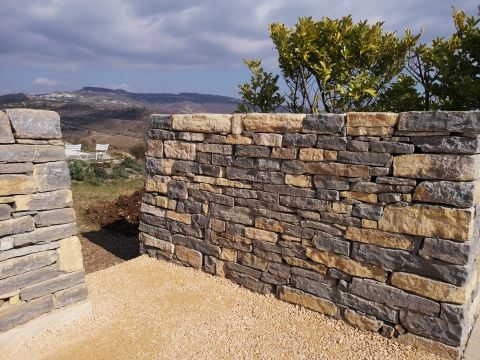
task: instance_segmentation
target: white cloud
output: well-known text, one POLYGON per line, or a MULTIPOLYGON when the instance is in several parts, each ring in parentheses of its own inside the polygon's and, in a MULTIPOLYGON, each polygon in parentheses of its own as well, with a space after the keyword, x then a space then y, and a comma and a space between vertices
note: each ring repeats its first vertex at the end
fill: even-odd
POLYGON ((55 87, 61 85, 65 85, 65 82, 58 81, 50 79, 43 77, 39 77, 33 80, 33 84, 46 87, 55 87))

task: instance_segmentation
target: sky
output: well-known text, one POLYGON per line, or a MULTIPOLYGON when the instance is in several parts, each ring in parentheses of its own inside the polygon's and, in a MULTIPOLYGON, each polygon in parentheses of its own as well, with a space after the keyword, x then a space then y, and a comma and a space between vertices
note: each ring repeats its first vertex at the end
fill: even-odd
POLYGON ((354 20, 385 21, 384 29, 402 34, 406 27, 417 33, 423 30, 422 42, 428 42, 438 36, 449 36, 454 30, 451 17, 452 5, 472 15, 478 12, 479 0, 240 0, 4 0, 0 0, 0 94, 16 92, 37 93, 78 89, 84 86, 96 86, 122 89, 137 92, 196 92, 238 97, 237 85, 250 79, 242 58, 262 58, 267 69, 275 71, 276 53, 268 34, 268 24, 278 21, 293 27, 299 17, 308 16, 319 19, 323 16, 337 18, 351 13, 354 20))

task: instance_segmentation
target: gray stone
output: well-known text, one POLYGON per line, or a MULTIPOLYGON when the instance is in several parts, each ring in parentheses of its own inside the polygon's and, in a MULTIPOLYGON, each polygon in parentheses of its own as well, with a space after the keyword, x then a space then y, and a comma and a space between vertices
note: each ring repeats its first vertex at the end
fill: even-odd
POLYGON ((11 219, 0 221, 0 236, 12 235, 27 232, 33 231, 35 227, 35 223, 33 217, 29 216, 22 216, 22 217, 11 219))
POLYGON ((9 143, 13 143, 15 142, 10 124, 8 117, 5 112, 1 111, 0 112, 0 143, 5 144, 9 143))
POLYGON ((231 166, 233 163, 233 158, 234 157, 220 154, 212 154, 211 163, 215 165, 224 166, 231 166))
POLYGON ((0 280, 0 295, 4 295, 23 288, 29 286, 57 277, 60 273, 58 270, 58 266, 55 262, 55 264, 35 270, 31 271, 4 279, 0 280))
POLYGON ((13 129, 15 133, 15 137, 21 139, 61 139, 60 117, 56 112, 43 110, 21 109, 7 109, 6 111, 13 129))
POLYGON ((283 173, 290 174, 303 174, 305 171, 305 163, 301 161, 293 160, 291 161, 283 161, 281 166, 281 170, 283 173))
POLYGON ((168 230, 163 228, 152 225, 147 224, 143 222, 140 222, 139 226, 139 230, 144 232, 149 235, 161 240, 168 241, 172 241, 172 236, 168 230))
POLYGON ((70 305, 77 302, 87 299, 88 292, 85 284, 79 284, 68 289, 62 290, 55 293, 54 304, 55 308, 59 308, 70 305))
POLYGON ((378 195, 378 201, 382 203, 391 203, 400 202, 402 199, 402 195, 399 193, 383 193, 378 195))
POLYGON ((253 213, 252 209, 247 208, 243 207, 234 207, 217 204, 213 203, 210 207, 210 213, 211 217, 223 220, 229 221, 246 225, 253 225, 254 222, 253 217, 253 213))
POLYGON ((35 222, 37 227, 42 227, 61 224, 72 223, 76 221, 75 212, 72 208, 65 208, 63 209, 59 209, 47 211, 40 212, 35 215, 35 222))
POLYGON ((22 257, 9 259, 4 261, 0 265, 0 279, 3 279, 37 269, 50 265, 56 261, 58 257, 56 251, 45 251, 47 252, 36 253, 27 255, 22 257))
POLYGON ((289 279, 284 278, 280 276, 276 275, 267 272, 263 272, 265 273, 262 273, 261 280, 267 283, 275 285, 285 285, 289 283, 289 279))
POLYGON ((353 164, 367 165, 378 166, 385 166, 390 158, 390 154, 386 153, 380 153, 360 152, 342 151, 338 151, 337 156, 337 162, 353 164))
POLYGON ((147 131, 148 138, 152 140, 163 140, 161 141, 170 140, 175 140, 176 136, 175 132, 158 129, 151 129, 147 131))
POLYGON ((211 201, 211 202, 220 204, 224 205, 233 206, 234 204, 234 199, 233 197, 209 192, 205 191, 197 190, 193 189, 189 189, 189 193, 191 198, 198 201, 202 202, 211 201))
POLYGON ((346 292, 338 291, 336 296, 334 300, 335 303, 363 312, 365 314, 373 316, 378 319, 384 320, 393 323, 398 323, 398 312, 380 303, 372 301, 367 300, 355 295, 346 292))
POLYGON ((301 226, 304 227, 312 228, 331 235, 338 236, 343 236, 344 232, 340 229, 334 226, 320 222, 314 221, 302 221, 301 226))
POLYGON ((424 137, 412 137, 411 142, 419 147, 423 152, 438 153, 469 154, 475 154, 480 153, 480 142, 478 137, 446 136, 428 136, 424 137))
POLYGON ((20 299, 27 301, 34 299, 53 293, 57 291, 63 290, 71 287, 85 282, 85 275, 83 271, 79 272, 75 272, 71 273, 63 274, 57 277, 32 286, 25 288, 20 291, 20 299))
POLYGON ((440 261, 429 260, 412 254, 406 251, 400 250, 389 249, 371 245, 354 243, 352 251, 352 257, 357 260, 380 266, 388 270, 401 271, 408 272, 429 277, 450 283, 459 286, 464 285, 468 278, 469 269, 466 267, 448 264, 440 261))
POLYGON ((205 255, 209 255, 219 257, 221 253, 221 248, 217 246, 211 244, 202 240, 197 239, 193 237, 186 236, 178 234, 173 235, 173 244, 184 246, 196 250, 205 255))
POLYGON ((373 301, 379 302, 391 306, 413 310, 425 314, 433 316, 438 316, 440 312, 440 304, 431 300, 405 292, 399 289, 373 280, 353 278, 350 289, 351 293, 373 301))
POLYGON ((307 115, 303 122, 303 128, 302 132, 305 133, 328 134, 338 134, 344 132, 345 122, 345 114, 320 114, 318 115, 307 115))
POLYGON ((285 206, 309 210, 320 211, 325 211, 329 209, 330 205, 328 201, 316 199, 296 197, 281 195, 280 198, 280 204, 285 206))
POLYGON ((227 262, 226 265, 227 269, 235 272, 245 274, 251 277, 258 279, 262 276, 262 271, 257 270, 250 267, 241 265, 237 263, 231 262, 227 262))
POLYGON ((376 183, 381 184, 393 185, 404 186, 416 186, 416 180, 414 179, 403 178, 395 177, 377 177, 375 181, 376 183))
POLYGON ((274 185, 267 184, 263 185, 263 190, 277 194, 283 195, 287 195, 303 197, 307 197, 307 198, 316 196, 315 195, 315 191, 314 190, 295 187, 294 187, 287 185, 274 185))
POLYGON ((264 283, 263 281, 257 279, 242 273, 238 273, 232 270, 226 272, 226 277, 240 285, 241 285, 253 291, 258 292, 263 294, 267 294, 273 292, 274 288, 272 285, 264 283))
POLYGON ((325 149, 330 150, 344 150, 346 149, 347 139, 344 137, 321 136, 320 136, 318 138, 317 144, 317 148, 325 149))
POLYGON ((59 190, 50 192, 40 193, 29 195, 15 196, 15 201, 16 211, 33 211, 48 210, 60 208, 68 207, 72 206, 72 195, 70 190, 59 190))
POLYGON ((329 277, 341 280, 348 282, 351 282, 352 278, 352 276, 346 273, 335 268, 328 268, 327 274, 329 277))
POLYGON ((146 213, 142 213, 141 216, 141 223, 144 222, 144 223, 158 227, 165 227, 166 225, 166 219, 164 218, 153 215, 148 214, 146 213))
POLYGON ((5 164, 0 164, 0 174, 31 174, 33 171, 33 164, 31 163, 7 163, 5 164))
POLYGON ((67 224, 64 224, 46 227, 42 228, 38 228, 31 232, 17 235, 14 235, 14 245, 17 247, 24 246, 30 244, 42 243, 46 243, 66 238, 77 234, 77 228, 75 223, 71 223, 67 224))
MULTIPOLYGON (((54 242, 50 243, 38 245, 35 245, 18 248, 12 249, 7 250, 0 253, 0 262, 11 258, 19 257, 34 253, 42 252, 50 250, 56 249, 60 246, 60 242, 54 242)), ((13 242, 13 237, 12 240, 13 242)))
POLYGON ((460 346, 466 336, 465 325, 447 321, 439 318, 426 315, 418 314, 418 313, 402 309, 400 312, 400 321, 403 327, 415 334, 453 346, 460 346))
MULTIPOLYGON (((11 216, 12 208, 7 204, 0 204, 0 220, 6 220, 10 218, 11 216)), ((2 229, 0 229, 0 232, 2 232, 2 229)), ((0 225, 2 224, 1 222, 0 225)))
POLYGON ((475 182, 461 182, 439 181, 423 181, 417 186, 413 195, 413 200, 434 203, 446 204, 455 206, 468 208, 475 205, 475 182))
POLYGON ((393 192, 395 190, 395 186, 393 185, 381 184, 371 182, 361 181, 357 181, 359 182, 352 183, 349 190, 352 191, 356 192, 360 192, 374 194, 393 192))
POLYGON ((336 190, 318 189, 316 192, 316 197, 319 199, 324 200, 339 201, 340 199, 339 192, 336 190))
POLYGON ((425 238, 422 247, 419 251, 419 255, 426 257, 430 257, 442 260, 457 265, 466 265, 473 256, 470 242, 457 242, 444 239, 432 238, 425 238))
POLYGON ((317 296, 323 298, 328 299, 335 302, 336 295, 337 291, 331 284, 321 282, 304 277, 296 275, 292 275, 291 280, 291 285, 296 288, 317 296))
POLYGON ((369 148, 369 142, 363 141, 354 140, 350 140, 347 144, 347 150, 351 151, 360 152, 368 152, 369 148))
POLYGON ((321 188, 335 190, 349 190, 350 185, 349 178, 323 175, 315 175, 314 178, 314 183, 316 188, 321 188))
POLYGON ((304 135, 296 133, 288 133, 290 134, 285 134, 283 137, 282 146, 285 147, 314 147, 317 141, 317 136, 313 134, 306 134, 304 135))
POLYGON ((325 222, 331 223, 336 225, 347 226, 357 227, 361 227, 361 219, 354 217, 349 216, 345 214, 340 214, 324 212, 320 214, 321 216, 321 220, 325 222))
POLYGON ((0 162, 14 163, 23 162, 29 162, 38 163, 65 160, 65 152, 63 146, 45 145, 31 145, 14 144, 10 145, 0 145, 0 162))
POLYGON ((172 129, 172 119, 171 115, 153 114, 150 117, 150 126, 148 126, 152 129, 163 129, 168 130, 172 129))
POLYGON ((414 145, 392 141, 375 141, 370 144, 370 152, 380 153, 401 154, 409 154, 413 153, 415 149, 414 145))
POLYGON ((337 284, 337 279, 317 272, 302 268, 292 266, 291 269, 291 274, 296 275, 299 277, 307 278, 316 281, 326 284, 327 284, 333 287, 337 284))
POLYGON ((442 111, 430 111, 426 112, 408 112, 400 113, 397 128, 399 131, 420 132, 438 132, 442 131, 474 133, 480 133, 480 111, 450 111, 446 112, 442 111))
POLYGON ((277 184, 284 184, 284 174, 279 172, 273 172, 261 171, 254 169, 244 169, 232 167, 227 167, 227 178, 235 180, 242 180, 254 182, 259 182, 277 184))
POLYGON ((245 145, 237 145, 236 150, 236 156, 241 157, 262 158, 266 158, 270 157, 270 152, 271 152, 270 148, 265 146, 245 145))
POLYGON ((41 164, 34 165, 33 176, 35 180, 37 192, 45 192, 66 189, 70 188, 70 175, 68 166, 65 160, 60 162, 52 162, 41 164))
POLYGON ((54 309, 53 302, 53 296, 47 296, 18 306, 12 307, 5 311, 0 318, 0 331, 4 331, 12 328, 16 326, 24 323, 52 310, 54 309))
POLYGON ((330 236, 326 234, 317 233, 313 239, 313 245, 315 248, 329 252, 333 252, 342 255, 349 256, 350 252, 350 242, 336 237, 330 236))
POLYGON ((357 204, 353 206, 352 215, 358 217, 366 219, 375 220, 379 220, 381 217, 383 213, 383 206, 378 204, 357 204))

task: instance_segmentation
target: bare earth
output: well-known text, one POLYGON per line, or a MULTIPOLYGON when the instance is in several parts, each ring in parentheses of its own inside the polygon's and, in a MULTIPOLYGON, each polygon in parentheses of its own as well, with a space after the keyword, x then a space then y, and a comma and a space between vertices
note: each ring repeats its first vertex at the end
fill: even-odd
POLYGON ((247 359, 409 359, 435 359, 434 355, 388 340, 377 334, 358 330, 342 322, 308 310, 275 299, 272 295, 264 296, 239 287, 226 279, 211 276, 200 271, 153 259, 144 256, 86 276, 93 310, 92 314, 72 324, 60 326, 40 335, 18 350, 17 359, 185 359, 222 359, 226 358, 247 359))

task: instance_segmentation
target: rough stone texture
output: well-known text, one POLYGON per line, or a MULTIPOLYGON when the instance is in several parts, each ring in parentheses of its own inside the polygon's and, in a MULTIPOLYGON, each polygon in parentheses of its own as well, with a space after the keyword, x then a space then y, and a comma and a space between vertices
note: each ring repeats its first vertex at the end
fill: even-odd
MULTIPOLYGON (((61 136, 59 115, 54 112, 24 109, 11 109, 6 112, 0 111, 0 306, 0 331, 4 331, 33 319, 47 312, 85 299, 87 294, 84 284, 84 275, 80 242, 76 236, 75 212, 72 208, 72 195, 69 189, 70 178, 61 136)), ((163 155, 163 146, 160 154, 154 151, 155 155, 163 155)))
MULTIPOLYGON (((275 293, 278 298, 346 321, 356 327, 378 332, 388 338, 401 337, 415 343, 423 341, 434 351, 433 341, 439 348, 461 352, 478 308, 479 278, 476 271, 480 257, 477 183, 479 179, 478 112, 433 113, 424 114, 364 113, 305 115, 276 114, 194 115, 176 115, 172 117, 153 117, 148 142, 160 141, 161 145, 150 146, 146 166, 146 192, 141 209, 144 214, 140 226, 141 251, 153 257, 164 258, 225 277, 256 292, 275 293)), ((8 235, 2 245, 7 257, 18 236, 33 238, 37 228, 31 233, 8 235)), ((5 195, 0 202, 12 208, 18 196, 5 195)))

